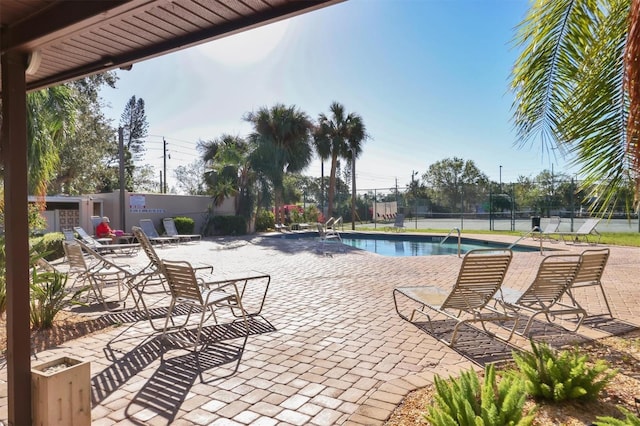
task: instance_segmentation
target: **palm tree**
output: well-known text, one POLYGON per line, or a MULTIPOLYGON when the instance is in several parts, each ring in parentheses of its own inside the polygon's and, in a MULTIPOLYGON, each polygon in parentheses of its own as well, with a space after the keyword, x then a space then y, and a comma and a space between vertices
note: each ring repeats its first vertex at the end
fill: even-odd
POLYGON ((331 142, 328 137, 328 131, 323 124, 314 127, 313 132, 313 143, 316 151, 321 161, 320 197, 320 201, 321 209, 324 210, 325 202, 325 184, 324 165, 324 161, 331 157, 331 142))
POLYGON ((318 130, 325 133, 325 137, 329 142, 329 146, 331 161, 328 200, 328 214, 333 215, 336 180, 336 173, 338 158, 344 158, 351 161, 355 152, 355 159, 361 154, 361 145, 368 137, 362 118, 358 114, 354 113, 345 114, 344 106, 337 102, 333 102, 330 106, 331 117, 327 117, 324 113, 319 114, 318 121, 318 130))
POLYGON ((241 137, 225 134, 213 141, 202 141, 198 142, 198 148, 202 153, 202 159, 209 170, 205 174, 205 180, 212 190, 215 205, 220 206, 226 197, 235 196, 235 209, 236 215, 241 215, 249 220, 251 213, 250 197, 251 175, 251 166, 249 160, 250 147, 241 137))
POLYGON ((260 173, 267 177, 273 186, 275 210, 276 215, 281 214, 279 222, 284 223, 280 207, 283 199, 284 174, 302 171, 311 162, 312 152, 310 141, 310 135, 312 124, 306 114, 294 106, 287 107, 280 103, 270 108, 262 107, 256 112, 246 113, 245 120, 253 124, 254 130, 249 137, 250 142, 255 143, 255 149, 252 154, 252 163, 260 173))
POLYGON ((48 182, 55 176, 60 159, 59 154, 59 147, 64 139, 69 137, 73 132, 75 127, 76 107, 76 102, 72 88, 68 85, 60 85, 31 93, 27 97, 27 127, 28 151, 29 189, 30 193, 42 196, 46 195, 48 182))
POLYGON ((557 148, 564 155, 569 153, 585 178, 582 186, 592 188, 591 196, 597 196, 599 212, 603 213, 614 204, 617 194, 633 179, 636 183, 636 200, 640 189, 640 146, 637 141, 640 134, 640 28, 640 0, 579 1, 575 0, 541 0, 534 3, 525 19, 519 26, 515 42, 522 51, 514 66, 511 86, 515 94, 514 121, 520 144, 525 144, 539 136, 543 153, 557 148))

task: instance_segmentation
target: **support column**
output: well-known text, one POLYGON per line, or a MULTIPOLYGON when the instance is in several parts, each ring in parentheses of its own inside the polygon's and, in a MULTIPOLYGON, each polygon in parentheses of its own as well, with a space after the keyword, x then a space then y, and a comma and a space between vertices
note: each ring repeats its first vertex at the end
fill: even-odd
POLYGON ((25 72, 28 55, 20 52, 10 51, 3 54, 1 58, 2 82, 2 110, 3 116, 1 140, 2 160, 4 167, 5 234, 7 305, 7 365, 8 387, 8 421, 11 426, 31 425, 30 341, 29 268, 28 227, 27 201, 28 197, 27 174, 26 84, 25 72))

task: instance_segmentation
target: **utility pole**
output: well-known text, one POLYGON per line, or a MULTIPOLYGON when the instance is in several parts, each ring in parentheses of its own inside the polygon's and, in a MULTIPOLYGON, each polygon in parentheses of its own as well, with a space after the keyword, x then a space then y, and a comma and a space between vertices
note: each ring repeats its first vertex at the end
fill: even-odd
POLYGON ((164 137, 163 138, 163 165, 164 181, 163 186, 161 192, 165 194, 167 193, 167 143, 164 137))
POLYGON ((125 175, 124 152, 124 143, 123 128, 119 126, 118 131, 119 159, 119 178, 120 184, 119 201, 120 207, 119 211, 120 215, 120 229, 126 230, 125 217, 126 219, 125 210, 125 175))

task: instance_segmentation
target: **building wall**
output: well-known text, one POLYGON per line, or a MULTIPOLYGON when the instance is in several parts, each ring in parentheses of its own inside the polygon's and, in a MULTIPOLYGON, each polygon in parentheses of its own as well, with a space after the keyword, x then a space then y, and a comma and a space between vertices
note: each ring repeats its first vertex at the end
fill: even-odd
MULTIPOLYGON (((119 190, 111 193, 99 193, 90 195, 94 202, 102 202, 103 209, 101 214, 110 218, 110 224, 113 229, 121 229, 127 232, 131 231, 132 226, 138 226, 140 219, 151 219, 160 233, 162 219, 166 217, 184 216, 192 218, 195 223, 194 231, 198 233, 201 229, 209 207, 212 201, 210 196, 198 196, 167 194, 125 193, 124 224, 121 217, 120 208, 120 195, 119 190)), ((235 215, 234 198, 229 198, 220 206, 214 209, 216 215, 235 215)))

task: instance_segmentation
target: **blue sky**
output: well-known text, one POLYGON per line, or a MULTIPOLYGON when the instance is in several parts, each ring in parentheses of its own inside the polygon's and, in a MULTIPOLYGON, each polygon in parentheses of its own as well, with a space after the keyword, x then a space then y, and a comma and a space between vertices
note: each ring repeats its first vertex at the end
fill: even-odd
MULTIPOLYGON (((171 158, 167 161, 169 186, 175 186, 174 167, 191 163, 197 156, 196 141, 214 139, 224 133, 245 136, 252 128, 241 119, 247 112, 278 103, 297 106, 315 120, 334 100, 342 103, 347 111, 361 114, 371 136, 356 164, 357 189, 389 188, 410 183, 412 171, 425 172, 431 163, 453 156, 471 160, 494 181, 513 182, 521 175, 534 177, 543 169, 567 170, 564 160, 543 155, 538 144, 517 148, 511 118, 513 96, 509 90, 510 73, 518 53, 512 44, 515 28, 524 17, 529 5, 527 0, 349 0, 342 3, 271 25, 134 65, 131 71, 119 71, 117 89, 104 89, 101 95, 109 107, 104 112, 117 123, 127 101, 133 95, 145 100, 149 129, 146 162, 162 170, 162 137, 166 139, 171 158)), ((304 173, 320 176, 320 163, 316 158, 304 173)))

